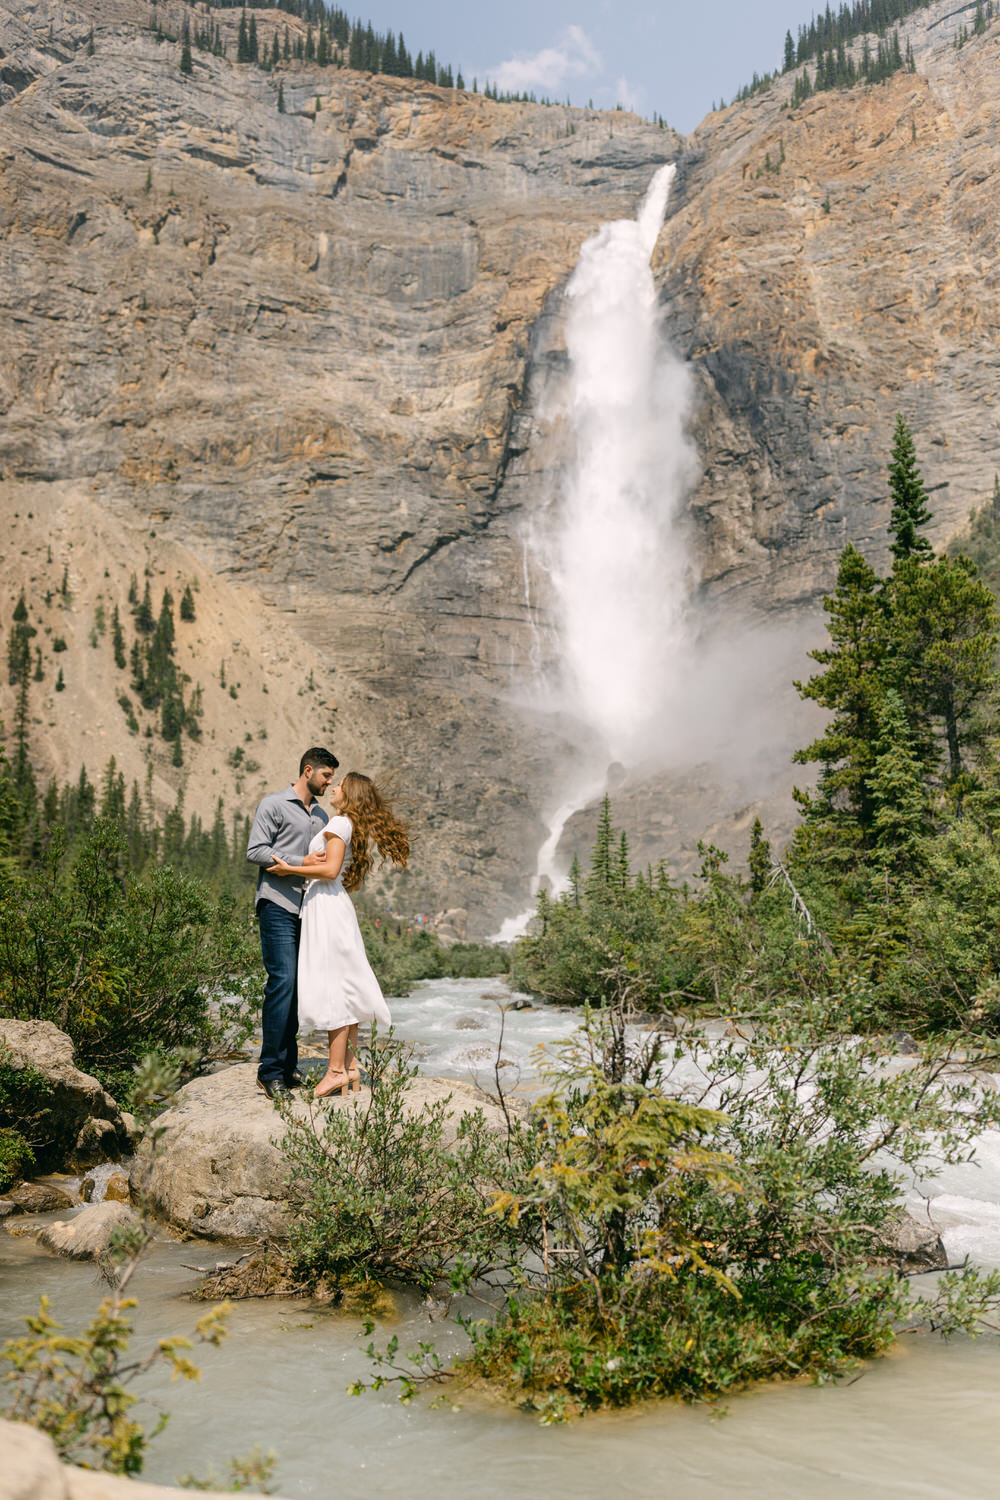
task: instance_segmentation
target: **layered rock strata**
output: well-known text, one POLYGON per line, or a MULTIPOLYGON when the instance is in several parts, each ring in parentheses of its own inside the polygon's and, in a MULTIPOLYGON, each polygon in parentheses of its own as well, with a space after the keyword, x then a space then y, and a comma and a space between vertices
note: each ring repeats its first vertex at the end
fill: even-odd
MULTIPOLYGON (((687 141, 628 115, 507 105, 418 83, 289 66, 271 75, 197 53, 190 79, 132 0, 45 1, 1 16, 0 282, 6 290, 0 443, 4 506, 17 541, 5 581, 45 591, 71 554, 66 533, 48 562, 43 516, 96 515, 87 535, 105 538, 77 574, 66 694, 38 687, 32 749, 46 772, 113 750, 130 777, 152 769, 161 806, 186 777, 188 808, 211 814, 229 756, 251 737, 256 772, 225 787, 242 805, 286 775, 299 746, 333 731, 350 761, 394 777, 414 818, 418 854, 407 909, 465 907, 475 935, 521 904, 573 731, 531 702, 532 673, 559 649, 528 601, 546 596, 524 544, 527 524, 550 492, 537 374, 563 360, 559 295, 584 239, 605 219, 632 214, 656 166, 677 157, 681 171, 654 259, 669 337, 693 369, 700 396, 693 423, 703 470, 688 511, 702 631, 736 638, 748 619, 781 627, 757 693, 767 704, 759 746, 773 831, 792 818, 785 761, 796 740, 787 643, 816 641, 819 601, 848 537, 883 562, 887 505, 884 466, 896 410, 914 426, 941 542, 988 492, 999 464, 996 74, 1000 19, 956 49, 975 6, 936 3, 905 23, 918 71, 789 107, 793 78, 707 119, 687 141), (158 579, 194 575, 214 591, 215 618, 186 670, 205 685, 240 640, 242 699, 234 709, 221 683, 209 732, 175 773, 163 747, 127 736, 110 676, 97 693, 85 639, 100 590, 123 597, 131 554, 158 579), (103 738, 90 733, 99 701, 103 738)), ((635 852, 690 864, 698 831, 738 846, 760 797, 748 777, 685 764, 675 746, 671 774, 634 772, 623 811, 653 808, 635 852)), ((263 38, 295 18, 256 11, 263 38)), ((180 29, 181 6, 157 7, 164 28, 180 29)), ((236 12, 214 13, 232 33, 236 12)))

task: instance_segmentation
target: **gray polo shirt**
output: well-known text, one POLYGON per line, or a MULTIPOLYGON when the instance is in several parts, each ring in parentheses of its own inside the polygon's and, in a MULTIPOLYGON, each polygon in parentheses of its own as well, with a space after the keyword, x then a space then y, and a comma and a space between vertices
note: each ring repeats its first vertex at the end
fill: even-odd
POLYGON ((258 877, 254 909, 264 900, 269 900, 289 911, 299 913, 306 881, 300 877, 269 875, 265 869, 278 857, 292 864, 300 864, 314 835, 327 824, 328 816, 315 799, 307 809, 290 784, 285 790, 265 796, 256 809, 247 849, 247 861, 261 867, 258 877))

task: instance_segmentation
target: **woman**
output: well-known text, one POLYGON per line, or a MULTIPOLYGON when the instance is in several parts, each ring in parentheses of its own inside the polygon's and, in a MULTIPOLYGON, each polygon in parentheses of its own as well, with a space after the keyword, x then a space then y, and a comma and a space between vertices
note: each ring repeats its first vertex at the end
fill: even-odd
POLYGON ((376 978, 368 962, 350 892, 358 889, 373 866, 373 843, 383 859, 405 869, 409 854, 409 836, 368 776, 350 771, 330 794, 335 814, 310 842, 309 852, 299 867, 277 859, 267 873, 306 876, 309 880, 301 910, 302 926, 298 961, 298 1010, 301 1029, 327 1029, 330 1064, 314 1091, 317 1098, 360 1089, 360 1071, 357 1061, 358 1023, 374 1019, 387 1025, 391 1018, 376 978))

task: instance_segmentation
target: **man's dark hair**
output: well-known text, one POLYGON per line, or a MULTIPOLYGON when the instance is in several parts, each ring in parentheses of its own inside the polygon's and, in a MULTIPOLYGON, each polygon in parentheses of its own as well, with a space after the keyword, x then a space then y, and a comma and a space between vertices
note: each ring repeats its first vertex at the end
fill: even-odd
POLYGON ((299 775, 301 776, 307 766, 316 769, 327 767, 335 770, 339 765, 339 761, 332 751, 322 747, 312 747, 302 755, 299 767, 299 775))

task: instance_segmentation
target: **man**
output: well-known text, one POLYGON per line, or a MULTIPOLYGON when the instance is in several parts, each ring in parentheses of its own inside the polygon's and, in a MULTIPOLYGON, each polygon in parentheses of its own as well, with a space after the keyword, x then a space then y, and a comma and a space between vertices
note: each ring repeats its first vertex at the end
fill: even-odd
POLYGON ((300 759, 299 778, 283 791, 265 796, 257 806, 247 849, 247 861, 260 866, 254 904, 260 928, 262 956, 267 975, 262 1012, 262 1043, 256 1084, 271 1098, 284 1094, 303 1081, 297 1069, 297 966, 301 906, 306 882, 300 877, 267 874, 267 869, 277 858, 300 865, 314 836, 329 820, 317 801, 327 791, 339 762, 330 750, 312 746, 300 759))

